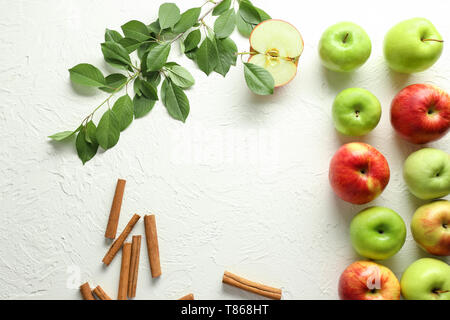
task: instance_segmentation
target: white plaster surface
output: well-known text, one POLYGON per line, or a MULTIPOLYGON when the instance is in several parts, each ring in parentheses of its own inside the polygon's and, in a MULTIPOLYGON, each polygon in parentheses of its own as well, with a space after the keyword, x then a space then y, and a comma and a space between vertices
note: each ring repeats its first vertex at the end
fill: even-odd
MULTIPOLYGON (((82 90, 71 85, 67 69, 81 62, 93 63, 107 73, 113 70, 102 61, 100 47, 105 27, 116 29, 129 20, 136 19, 149 23, 155 19, 160 1, 108 0, 0 0, 0 7, 0 299, 79 299, 78 281, 89 281, 92 286, 99 284, 114 298, 117 294, 120 253, 107 269, 100 263, 109 245, 103 237, 117 177, 125 178, 127 182, 119 229, 123 228, 133 213, 157 215, 163 276, 155 281, 150 278, 146 247, 143 242, 137 294, 138 299, 176 299, 192 291, 200 299, 260 299, 254 295, 223 286, 221 280, 224 269, 282 289, 284 299, 336 299, 338 277, 347 265, 358 259, 349 242, 349 222, 358 211, 371 205, 383 205, 396 210, 408 225, 407 242, 398 254, 384 262, 399 277, 408 265, 425 254, 413 242, 409 225, 414 210, 423 203, 409 194, 401 174, 402 163, 409 154, 419 148, 397 138, 389 122, 389 102, 402 87, 414 83, 431 83, 450 91, 450 51, 447 43, 439 61, 428 71, 410 76, 390 72, 382 57, 382 40, 388 29, 401 20, 417 16, 428 17, 446 39, 450 41, 450 2, 446 0, 410 1, 321 1, 253 0, 273 16, 293 23, 304 36, 305 46, 296 80, 269 97, 254 96, 245 86, 241 62, 224 78, 218 75, 206 76, 175 50, 171 58, 188 67, 198 82, 188 93, 192 110, 186 124, 172 120, 159 102, 147 117, 136 121, 123 133, 117 147, 101 153, 83 167, 71 143, 50 143, 46 137, 56 132, 77 127, 81 120, 106 97, 106 93, 82 90), (391 181, 382 195, 372 203, 362 206, 350 205, 336 198, 328 183, 328 162, 340 145, 350 141, 363 141, 372 144, 386 156, 391 168, 391 181), (360 70, 351 74, 336 74, 321 68, 317 52, 317 43, 325 27, 343 20, 354 21, 364 27, 372 39, 372 56, 360 70), (370 89, 380 100, 384 109, 381 122, 373 132, 361 139, 342 138, 335 132, 331 119, 331 103, 341 89, 355 86, 370 89)), ((450 152, 450 134, 443 139, 430 145, 450 152)), ((241 51, 248 50, 248 40, 236 33, 232 35, 241 51)), ((202 0, 176 1, 182 10, 202 4, 202 0)), ((145 234, 141 220, 132 234, 145 234)))

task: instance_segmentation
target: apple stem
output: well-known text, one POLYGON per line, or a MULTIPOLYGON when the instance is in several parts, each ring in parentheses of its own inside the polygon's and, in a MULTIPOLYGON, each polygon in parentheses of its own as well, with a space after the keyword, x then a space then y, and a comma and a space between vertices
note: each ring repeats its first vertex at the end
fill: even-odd
POLYGON ((443 40, 435 39, 422 39, 422 41, 433 41, 443 43, 444 41, 443 40))
POLYGON ((347 32, 343 40, 343 43, 347 43, 346 42, 349 36, 349 32, 348 34, 347 32))
POLYGON ((434 290, 433 292, 436 294, 440 294, 447 293, 450 291, 448 290, 434 290))

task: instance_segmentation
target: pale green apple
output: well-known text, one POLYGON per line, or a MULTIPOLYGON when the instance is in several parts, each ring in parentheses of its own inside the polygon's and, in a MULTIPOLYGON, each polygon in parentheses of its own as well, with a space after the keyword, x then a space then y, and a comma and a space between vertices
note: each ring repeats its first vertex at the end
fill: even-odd
POLYGON ((327 68, 334 71, 343 72, 349 72, 358 68, 364 64, 370 56, 372 47, 370 39, 365 30, 356 24, 349 22, 340 22, 326 29, 321 38, 319 44, 319 52, 322 63, 327 68))
POLYGON ((450 193, 450 155, 441 150, 432 148, 424 148, 411 154, 404 163, 403 172, 404 179, 411 193, 417 197, 426 200, 444 197, 450 193))
POLYGON ((422 258, 411 264, 404 272, 401 279, 401 292, 404 298, 408 300, 450 300, 450 267, 446 262, 431 258, 422 258))
POLYGON ((398 72, 405 73, 412 73, 424 71, 433 65, 440 58, 443 48, 443 41, 441 36, 434 26, 429 20, 422 18, 413 18, 399 23, 389 30, 384 41, 384 54, 387 62, 390 68, 398 72))
POLYGON ((402 218, 394 211, 388 208, 376 206, 364 210, 358 213, 353 219, 350 226, 350 233, 352 245, 357 253, 367 258, 375 260, 384 260, 396 254, 402 247, 406 238, 406 227, 402 218))
POLYGON ((382 109, 379 101, 370 91, 360 88, 348 88, 339 93, 335 99, 333 104, 332 113, 335 127, 341 134, 352 136, 359 136, 367 134, 376 127, 380 120, 382 109))

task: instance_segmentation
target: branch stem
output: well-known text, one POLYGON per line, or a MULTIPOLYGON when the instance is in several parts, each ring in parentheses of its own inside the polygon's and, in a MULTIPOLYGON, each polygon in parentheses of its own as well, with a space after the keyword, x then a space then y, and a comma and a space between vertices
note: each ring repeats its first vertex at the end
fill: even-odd
POLYGON ((81 124, 83 125, 84 123, 89 121, 90 117, 91 119, 97 110, 98 111, 101 107, 107 103, 109 104, 110 99, 118 92, 124 88, 124 87, 128 87, 126 86, 137 77, 138 77, 141 72, 140 70, 136 70, 138 71, 131 76, 130 76, 128 80, 123 84, 116 89, 99 105, 83 120, 81 124))
MULTIPOLYGON (((213 6, 200 17, 199 17, 198 21, 201 22, 206 17, 220 4, 225 0, 220 0, 216 2, 215 2, 213 6)), ((182 33, 181 33, 174 38, 170 43, 172 43, 176 41, 182 37, 186 32, 186 31, 182 33)), ((212 1, 207 1, 207 3, 211 2, 212 1)))

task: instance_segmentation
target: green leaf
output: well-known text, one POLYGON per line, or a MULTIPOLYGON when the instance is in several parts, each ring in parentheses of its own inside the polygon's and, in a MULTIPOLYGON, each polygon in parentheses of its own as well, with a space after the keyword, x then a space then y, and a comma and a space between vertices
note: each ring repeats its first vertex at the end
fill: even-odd
POLYGON ((237 56, 234 54, 237 52, 237 48, 234 42, 229 37, 224 39, 216 39, 216 43, 218 55, 218 62, 214 70, 218 73, 225 77, 229 70, 231 66, 236 64, 237 56))
POLYGON ((54 134, 48 137, 51 139, 55 141, 62 141, 67 139, 71 137, 76 133, 81 130, 82 126, 80 125, 76 130, 70 131, 65 131, 54 134))
POLYGON ((135 94, 140 96, 142 95, 141 88, 142 80, 139 78, 135 78, 133 86, 133 89, 135 94))
POLYGON ((73 136, 75 132, 73 131, 61 131, 63 132, 59 132, 50 136, 47 136, 51 139, 55 141, 62 141, 69 138, 69 137, 73 136))
POLYGON ((125 37, 136 40, 139 42, 147 41, 150 37, 149 31, 147 27, 144 23, 141 22, 136 20, 132 20, 121 26, 121 28, 125 36, 125 37))
POLYGON ((133 116, 134 112, 133 107, 133 103, 131 99, 128 94, 119 98, 115 103, 112 109, 112 111, 116 117, 119 122, 120 131, 124 131, 131 123, 133 120, 133 116))
POLYGON ((199 67, 206 75, 209 75, 214 69, 216 67, 218 58, 215 46, 211 39, 206 37, 199 48, 196 53, 196 60, 199 67))
POLYGON ((156 46, 149 51, 146 62, 147 64, 147 71, 157 71, 161 69, 163 67, 167 60, 171 47, 169 43, 165 44, 161 44, 156 46))
POLYGON ((185 52, 186 57, 187 57, 193 61, 196 62, 197 60, 197 54, 198 48, 194 48, 194 49, 188 52, 185 52))
POLYGON ((106 83, 105 79, 101 71, 92 65, 88 64, 78 64, 78 65, 69 70, 70 74, 71 81, 78 84, 87 86, 100 87, 105 85, 106 83))
POLYGON ((162 29, 171 28, 180 20, 180 11, 176 4, 172 3, 165 3, 160 6, 158 15, 160 28, 162 29))
POLYGON ((141 118, 148 114, 152 109, 156 102, 156 101, 148 99, 143 96, 134 95, 136 96, 133 99, 134 112, 134 116, 136 119, 141 118))
POLYGON ((119 89, 120 88, 126 83, 128 78, 124 75, 119 73, 109 75, 105 78, 106 82, 106 86, 104 87, 100 87, 99 89, 108 93, 112 93, 119 89))
POLYGON ((161 99, 169 114, 173 118, 180 121, 185 122, 190 110, 189 102, 186 95, 181 88, 174 84, 170 80, 166 78, 163 83, 161 89, 161 99))
POLYGON ((260 23, 261 22, 261 18, 256 8, 248 1, 241 1, 239 7, 238 13, 243 19, 245 21, 248 23, 256 25, 260 23))
POLYGON ((101 44, 101 46, 105 61, 114 67, 122 69, 128 69, 131 65, 131 60, 128 53, 126 49, 118 43, 108 41, 101 44))
POLYGON ((186 31, 192 27, 197 23, 199 16, 201 12, 201 7, 196 7, 198 8, 192 8, 188 10, 182 14, 180 20, 176 24, 172 30, 176 33, 182 33, 186 31))
POLYGON ((238 50, 237 46, 234 41, 230 38, 224 38, 226 39, 221 39, 217 41, 218 45, 219 53, 221 53, 226 56, 227 56, 231 64, 234 66, 236 65, 237 57, 236 52, 237 54, 238 50))
POLYGON ((264 21, 272 19, 270 18, 272 17, 263 10, 259 8, 255 7, 260 17, 261 22, 264 21))
POLYGON ((221 15, 221 14, 229 9, 231 5, 231 0, 224 0, 217 6, 213 9, 212 15, 215 16, 221 15))
POLYGON ((143 96, 151 100, 159 100, 156 87, 154 85, 147 81, 141 81, 141 89, 140 87, 143 96))
POLYGON ((255 94, 262 95, 268 95, 273 94, 274 88, 274 80, 272 76, 268 71, 261 67, 251 63, 244 63, 244 74, 247 85, 255 94))
POLYGON ((93 144, 97 144, 96 135, 96 127, 93 121, 91 119, 86 125, 85 130, 86 130, 85 134, 85 138, 87 142, 93 144))
POLYGON ((188 35, 184 41, 184 45, 185 47, 184 52, 188 52, 191 51, 196 48, 200 42, 201 38, 201 33, 199 29, 196 29, 188 34, 188 35))
POLYGON ((159 19, 158 19, 152 23, 151 24, 147 26, 150 32, 154 33, 156 35, 160 34, 161 30, 159 22, 159 19))
POLYGON ((145 54, 149 52, 152 48, 156 46, 158 44, 155 42, 149 42, 141 44, 139 47, 138 46, 137 53, 138 57, 141 61, 146 59, 144 59, 145 54))
POLYGON ((239 13, 236 16, 236 25, 239 32, 245 37, 249 37, 254 28, 254 25, 246 22, 239 13))
POLYGON ((96 135, 97 140, 100 146, 105 150, 109 149, 116 145, 120 137, 120 123, 116 116, 112 110, 108 109, 103 115, 98 125, 96 135))
POLYGON ((229 36, 234 30, 236 21, 234 9, 230 9, 221 15, 216 20, 214 24, 214 29, 215 33, 218 38, 225 38, 229 36))
POLYGON ((89 143, 86 139, 86 129, 84 128, 80 131, 77 136, 76 143, 76 147, 77 153, 79 157, 83 164, 83 165, 90 160, 96 155, 98 148, 98 144, 96 143, 89 143))
POLYGON ((153 72, 150 72, 145 74, 145 77, 147 81, 151 83, 156 87, 160 84, 161 78, 161 74, 157 71, 153 72))
POLYGON ((118 42, 128 53, 129 54, 133 52, 139 47, 141 46, 141 43, 138 41, 134 39, 128 38, 123 38, 118 42))
POLYGON ((166 29, 161 32, 160 37, 164 42, 167 42, 174 39, 178 34, 175 33, 170 30, 172 29, 166 29))
POLYGON ((118 32, 114 30, 106 29, 105 34, 105 41, 118 42, 124 37, 118 32))
POLYGON ((195 84, 195 81, 193 77, 189 72, 189 71, 182 67, 178 65, 174 65, 167 68, 168 73, 168 77, 171 79, 174 84, 180 87, 185 89, 190 87, 195 84))

